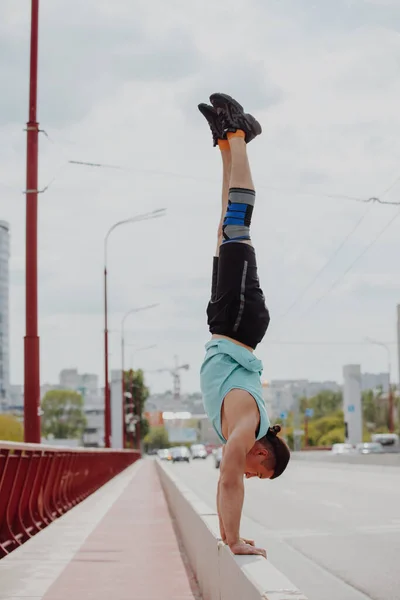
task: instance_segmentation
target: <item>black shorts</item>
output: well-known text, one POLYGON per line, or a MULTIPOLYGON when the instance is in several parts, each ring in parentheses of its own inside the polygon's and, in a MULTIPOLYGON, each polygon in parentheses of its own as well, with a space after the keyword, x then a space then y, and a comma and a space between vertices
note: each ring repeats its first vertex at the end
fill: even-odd
POLYGON ((254 349, 262 340, 267 330, 270 320, 269 312, 265 303, 265 298, 259 284, 255 251, 253 247, 247 244, 238 242, 229 242, 221 245, 219 258, 214 256, 211 298, 207 308, 208 325, 211 333, 228 336, 254 349))

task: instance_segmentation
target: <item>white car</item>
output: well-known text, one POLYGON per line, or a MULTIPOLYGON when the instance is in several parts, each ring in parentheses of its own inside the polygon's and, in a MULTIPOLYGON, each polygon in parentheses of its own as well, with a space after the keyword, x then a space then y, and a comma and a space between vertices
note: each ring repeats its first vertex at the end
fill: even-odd
POLYGON ((347 454, 354 453, 355 450, 353 445, 348 443, 337 443, 332 445, 331 452, 334 454, 347 454))
POLYGON ((173 463, 178 462, 185 462, 189 463, 190 461, 190 453, 187 447, 183 446, 179 446, 181 447, 176 447, 171 449, 171 453, 172 461, 173 463))
POLYGON ((215 468, 219 469, 222 458, 222 447, 220 447, 216 449, 214 453, 214 460, 215 468))
POLYGON ((374 443, 368 442, 370 443, 363 443, 357 444, 356 449, 357 452, 361 454, 374 454, 383 453, 383 448, 381 444, 379 443, 374 443))
POLYGON ((166 449, 159 449, 157 453, 159 459, 162 460, 171 460, 171 455, 170 450, 166 449))
POLYGON ((190 449, 193 460, 194 459, 200 458, 201 459, 206 459, 207 457, 207 451, 204 445, 202 444, 193 444, 190 449))

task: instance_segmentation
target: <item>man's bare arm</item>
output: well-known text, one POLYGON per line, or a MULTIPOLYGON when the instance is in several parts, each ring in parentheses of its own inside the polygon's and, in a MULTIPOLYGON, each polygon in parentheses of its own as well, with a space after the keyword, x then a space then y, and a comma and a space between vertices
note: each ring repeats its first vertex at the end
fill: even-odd
POLYGON ((220 503, 220 478, 218 482, 217 493, 217 510, 219 521, 219 525, 221 538, 223 542, 226 542, 226 535, 225 530, 221 516, 220 503))
POLYGON ((220 468, 219 495, 219 516, 222 521, 226 537, 226 541, 230 547, 240 542, 240 523, 244 497, 244 480, 243 482, 247 450, 245 441, 239 430, 235 430, 229 438, 225 448, 224 456, 220 468))
POLYGON ((226 542, 234 554, 251 554, 266 556, 265 550, 254 546, 252 541, 248 541, 240 539, 240 524, 244 498, 244 472, 247 452, 254 442, 254 433, 249 434, 244 430, 237 429, 231 434, 225 447, 224 459, 221 463, 221 471, 219 484, 218 505, 219 516, 226 538, 226 542))

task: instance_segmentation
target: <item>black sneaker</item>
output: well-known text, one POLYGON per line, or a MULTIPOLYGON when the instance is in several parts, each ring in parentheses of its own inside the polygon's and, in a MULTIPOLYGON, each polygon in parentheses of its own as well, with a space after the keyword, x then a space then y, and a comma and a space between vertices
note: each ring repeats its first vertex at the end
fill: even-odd
POLYGON ((244 113, 244 109, 238 102, 228 95, 220 93, 215 93, 210 96, 210 102, 217 111, 218 115, 221 119, 225 135, 230 131, 235 131, 239 129, 245 131, 245 140, 247 144, 257 136, 263 132, 260 124, 251 114, 244 113))
POLYGON ((213 147, 217 146, 219 139, 226 139, 226 135, 224 133, 224 129, 221 118, 220 118, 216 109, 211 106, 204 103, 198 104, 198 108, 202 114, 206 119, 211 130, 213 139, 213 147))

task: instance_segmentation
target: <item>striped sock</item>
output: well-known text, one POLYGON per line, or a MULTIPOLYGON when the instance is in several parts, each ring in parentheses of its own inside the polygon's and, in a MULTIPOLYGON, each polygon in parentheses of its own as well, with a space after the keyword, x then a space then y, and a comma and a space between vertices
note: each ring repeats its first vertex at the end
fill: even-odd
POLYGON ((244 240, 250 240, 250 227, 252 214, 255 202, 255 191, 243 188, 230 188, 229 193, 229 197, 227 210, 223 224, 223 243, 244 240))

